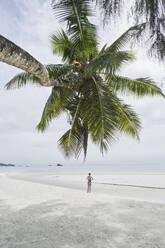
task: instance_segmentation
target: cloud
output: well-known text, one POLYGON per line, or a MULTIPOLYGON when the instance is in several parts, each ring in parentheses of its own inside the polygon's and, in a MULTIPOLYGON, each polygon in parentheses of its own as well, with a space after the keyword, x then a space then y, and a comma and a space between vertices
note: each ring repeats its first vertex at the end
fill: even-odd
MULTIPOLYGON (((51 89, 39 87, 28 86, 24 89, 7 91, 3 89, 6 82, 21 70, 0 63, 0 128, 1 132, 0 137, 0 162, 13 162, 19 164, 31 164, 42 165, 57 162, 75 164, 82 164, 82 158, 78 161, 71 159, 68 163, 59 150, 56 142, 68 127, 66 116, 62 116, 51 124, 49 129, 43 134, 37 132, 36 127, 40 119, 44 105, 50 93, 51 89)), ((126 101, 135 107, 141 118, 143 123, 143 130, 140 135, 141 141, 138 142, 129 138, 123 137, 116 143, 103 158, 97 148, 89 142, 89 147, 87 160, 87 164, 128 164, 163 163, 165 157, 163 149, 164 147, 164 127, 165 119, 164 114, 165 104, 163 99, 153 98, 139 99, 124 97, 126 101)), ((52 55, 50 43, 50 36, 55 30, 59 29, 60 26, 53 14, 49 1, 42 1, 36 0, 32 1, 20 0, 12 0, 10 6, 7 1, 0 1, 0 16, 1 20, 0 33, 22 47, 43 63, 59 63, 60 59, 52 55)), ((160 85, 164 76, 164 67, 153 60, 147 58, 144 54, 143 50, 138 51, 136 47, 137 61, 130 65, 126 65, 121 72, 121 74, 135 78, 141 76, 145 77, 150 75, 160 85)), ((100 39, 102 43, 112 41, 129 27, 125 23, 116 29, 109 30, 109 26, 104 31, 98 21, 100 39)))

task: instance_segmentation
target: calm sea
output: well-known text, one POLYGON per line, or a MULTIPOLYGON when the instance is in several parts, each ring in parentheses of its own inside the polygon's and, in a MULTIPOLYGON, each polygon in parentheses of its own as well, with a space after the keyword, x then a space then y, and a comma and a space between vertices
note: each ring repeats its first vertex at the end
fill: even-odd
POLYGON ((19 172, 49 174, 66 174, 70 175, 75 174, 86 174, 89 172, 91 172, 95 174, 104 174, 102 175, 109 174, 165 174, 165 165, 113 165, 91 165, 84 164, 80 165, 71 165, 55 166, 57 165, 51 166, 32 166, 28 167, 24 166, 6 167, 0 167, 0 173, 19 173, 19 172))

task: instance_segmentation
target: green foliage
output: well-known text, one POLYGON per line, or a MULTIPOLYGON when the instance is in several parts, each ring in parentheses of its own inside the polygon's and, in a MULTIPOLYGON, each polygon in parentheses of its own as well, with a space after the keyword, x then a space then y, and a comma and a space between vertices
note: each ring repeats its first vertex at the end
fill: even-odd
POLYGON ((27 72, 22 72, 24 73, 20 73, 11 79, 5 86, 7 90, 16 88, 20 88, 24 86, 26 86, 27 82, 35 84, 38 86, 40 86, 40 82, 39 84, 40 80, 38 78, 27 72))
POLYGON ((66 65, 59 64, 55 65, 47 65, 46 67, 48 71, 49 75, 49 76, 51 79, 55 79, 62 83, 63 82, 68 83, 69 85, 74 87, 76 85, 80 83, 81 79, 81 75, 77 74, 72 65, 66 65))
POLYGON ((139 132, 141 128, 141 124, 138 116, 133 110, 131 106, 124 104, 120 104, 122 103, 118 102, 119 114, 118 127, 120 132, 132 136, 134 138, 140 139, 139 138, 139 132))
POLYGON ((39 131, 45 131, 45 130, 53 119, 59 117, 60 114, 64 112, 66 112, 66 108, 68 104, 69 98, 70 97, 73 95, 73 91, 70 89, 58 87, 54 87, 52 90, 51 94, 48 99, 44 108, 40 123, 39 123, 37 127, 39 131))
POLYGON ((85 72, 87 76, 91 76, 92 74, 96 72, 100 73, 103 72, 112 74, 119 70, 124 63, 131 61, 134 59, 134 55, 130 52, 120 51, 114 52, 110 52, 105 50, 105 52, 103 52, 95 58, 88 63, 85 68, 85 72))
POLYGON ((106 77, 108 84, 109 88, 115 92, 119 92, 125 95, 134 95, 139 97, 150 96, 158 95, 159 96, 163 96, 164 98, 164 95, 161 90, 155 83, 152 79, 148 78, 144 78, 130 79, 129 78, 116 75, 109 75, 106 77))
MULTIPOLYGON (((58 35, 53 36, 53 42, 52 43, 53 47, 53 51, 61 50, 66 51, 66 49, 69 49, 68 57, 65 57, 65 51, 63 54, 63 60, 67 59, 71 60, 74 50, 74 56, 79 54, 78 60, 82 63, 88 60, 89 58, 94 56, 97 52, 97 41, 96 28, 94 24, 90 23, 89 18, 92 15, 91 2, 90 0, 64 0, 60 1, 53 1, 52 6, 55 13, 61 22, 67 23, 67 28, 66 33, 62 32, 56 34, 58 35)), ((78 58, 73 58, 76 60, 78 58)))
POLYGON ((82 150, 84 151, 84 158, 86 157, 87 151, 88 129, 84 126, 83 127, 79 121, 76 121, 76 122, 73 128, 69 129, 58 141, 60 149, 63 151, 64 155, 68 158, 72 156, 74 156, 77 158, 78 158, 82 150))
POLYGON ((100 149, 102 153, 108 149, 108 144, 110 143, 111 144, 115 139, 115 132, 117 129, 117 110, 115 102, 116 98, 111 92, 112 91, 107 91, 103 86, 98 84, 98 83, 94 77, 91 78, 93 79, 91 82, 90 88, 88 87, 84 104, 84 106, 82 106, 84 114, 83 113, 83 118, 88 124, 89 133, 90 133, 92 141, 100 146, 100 149), (87 102, 87 107, 86 105, 87 102))
POLYGON ((72 63, 73 61, 79 59, 76 56, 75 50, 73 44, 73 43, 68 37, 66 33, 62 30, 58 32, 57 32, 56 36, 54 33, 51 37, 51 40, 53 52, 55 54, 62 56, 62 60, 65 62, 66 60, 68 63, 72 63))

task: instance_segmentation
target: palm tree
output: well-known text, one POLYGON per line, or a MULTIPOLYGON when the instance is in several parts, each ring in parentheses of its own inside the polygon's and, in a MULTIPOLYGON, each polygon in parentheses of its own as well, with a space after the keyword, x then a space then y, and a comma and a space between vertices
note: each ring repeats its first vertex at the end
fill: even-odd
POLYGON ((123 34, 111 45, 105 44, 100 50, 99 47, 96 26, 89 21, 92 12, 90 0, 63 0, 52 6, 58 19, 67 24, 66 31, 62 29, 51 37, 52 48, 54 55, 59 54, 62 58, 63 64, 51 65, 44 66, 30 55, 14 44, 4 38, 4 47, 0 46, 2 52, 0 56, 0 60, 23 69, 26 71, 17 75, 6 84, 7 89, 24 86, 29 82, 44 86, 53 86, 51 94, 46 103, 40 122, 37 127, 41 131, 45 131, 51 121, 63 113, 67 113, 70 129, 59 139, 59 145, 66 157, 75 155, 77 158, 82 150, 84 153, 84 157, 86 157, 89 136, 94 144, 99 145, 101 152, 107 151, 109 146, 118 137, 120 133, 124 133, 138 139, 141 126, 138 116, 130 106, 126 104, 118 97, 118 93, 127 95, 131 94, 139 97, 148 96, 164 96, 160 88, 150 78, 143 78, 131 79, 120 75, 119 71, 124 64, 128 62, 132 62, 135 58, 132 52, 121 50, 124 46, 131 38, 134 34, 143 28, 143 24, 132 27, 123 34))

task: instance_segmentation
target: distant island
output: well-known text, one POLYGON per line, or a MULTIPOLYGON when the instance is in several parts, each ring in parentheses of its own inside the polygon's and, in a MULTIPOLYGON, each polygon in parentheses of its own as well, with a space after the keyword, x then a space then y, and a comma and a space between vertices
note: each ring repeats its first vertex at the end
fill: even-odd
POLYGON ((14 167, 16 165, 12 164, 8 164, 0 163, 0 166, 10 166, 14 167))
POLYGON ((58 163, 57 166, 63 166, 63 165, 58 163))
POLYGON ((54 165, 50 164, 47 166, 62 166, 64 165, 57 163, 59 164, 54 165))

